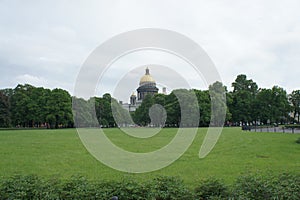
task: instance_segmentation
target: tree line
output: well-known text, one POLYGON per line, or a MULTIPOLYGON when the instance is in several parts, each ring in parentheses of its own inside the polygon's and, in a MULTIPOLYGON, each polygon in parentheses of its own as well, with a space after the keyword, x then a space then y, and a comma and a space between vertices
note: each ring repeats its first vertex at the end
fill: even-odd
POLYGON ((0 90, 0 127, 43 127, 47 128, 80 127, 112 127, 135 124, 142 126, 150 125, 157 126, 168 126, 172 127, 185 126, 208 126, 211 122, 217 126, 223 125, 223 122, 218 115, 218 113, 224 113, 225 121, 225 125, 256 124, 254 123, 265 124, 281 123, 282 124, 299 122, 300 110, 300 90, 294 90, 291 94, 287 94, 286 90, 277 86, 270 88, 259 88, 256 83, 245 75, 241 74, 235 80, 232 84, 233 90, 229 92, 226 87, 221 82, 216 82, 209 86, 208 90, 186 89, 179 89, 172 91, 169 95, 159 94, 146 96, 141 105, 137 108, 135 112, 129 112, 122 108, 116 99, 112 98, 110 94, 105 94, 101 97, 92 97, 87 100, 81 98, 73 97, 65 90, 56 88, 52 90, 41 87, 35 87, 29 84, 19 85, 13 89, 6 89, 0 90), (188 117, 182 120, 182 112, 188 113, 188 117), (199 117, 197 125, 194 119, 199 117), (182 104, 187 105, 182 110, 182 104), (214 112, 210 112, 213 108, 214 112))
POLYGON ((5 89, 0 91, 0 108, 1 112, 0 117, 0 127, 46 127, 50 128, 69 127, 73 127, 72 107, 71 98, 70 94, 66 91, 62 89, 55 89, 51 90, 40 87, 35 87, 26 83, 25 85, 19 85, 13 89, 5 89))

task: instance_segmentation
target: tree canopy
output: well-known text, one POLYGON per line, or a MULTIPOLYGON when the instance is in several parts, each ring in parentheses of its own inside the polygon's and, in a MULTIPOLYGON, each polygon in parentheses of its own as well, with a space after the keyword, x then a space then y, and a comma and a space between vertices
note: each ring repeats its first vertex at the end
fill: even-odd
POLYGON ((225 124, 241 125, 241 123, 289 123, 300 122, 300 90, 296 90, 289 94, 282 88, 277 86, 270 88, 260 88, 252 79, 248 79, 246 75, 240 74, 232 84, 233 91, 228 92, 226 87, 220 82, 216 82, 209 86, 208 90, 186 89, 177 89, 173 91, 168 95, 164 94, 147 95, 135 112, 129 112, 122 107, 117 100, 107 93, 100 97, 92 97, 87 100, 81 98, 73 97, 65 90, 57 88, 52 90, 41 87, 35 87, 29 84, 19 85, 13 89, 6 89, 0 90, 0 127, 45 127, 49 128, 80 127, 108 127, 125 126, 135 124, 142 126, 165 126, 170 127, 189 126, 206 126, 210 125, 220 126, 224 125, 223 117, 225 117, 225 124), (194 122, 198 118, 199 123, 194 122), (219 114, 223 112, 225 116, 219 114))

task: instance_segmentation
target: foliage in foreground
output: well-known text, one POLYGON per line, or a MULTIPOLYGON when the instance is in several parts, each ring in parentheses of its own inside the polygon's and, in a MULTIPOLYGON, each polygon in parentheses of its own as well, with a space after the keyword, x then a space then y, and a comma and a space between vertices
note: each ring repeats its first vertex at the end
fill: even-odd
POLYGON ((211 178, 199 181, 195 189, 188 188, 181 179, 174 177, 158 177, 147 182, 138 182, 131 179, 126 179, 119 181, 90 181, 83 177, 78 176, 72 177, 68 180, 54 179, 43 179, 34 175, 22 176, 18 175, 8 178, 1 179, 0 190, 0 199, 111 199, 112 196, 117 196, 121 199, 129 200, 140 199, 138 200, 149 199, 163 200, 190 199, 258 199, 256 200, 265 199, 299 199, 300 195, 300 175, 292 174, 282 174, 277 176, 268 176, 252 175, 240 176, 233 185, 230 186, 215 178, 211 178))

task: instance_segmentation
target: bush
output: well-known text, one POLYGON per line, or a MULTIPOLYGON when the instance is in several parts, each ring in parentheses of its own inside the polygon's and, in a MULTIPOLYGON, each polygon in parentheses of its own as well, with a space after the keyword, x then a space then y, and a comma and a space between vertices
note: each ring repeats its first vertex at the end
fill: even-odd
POLYGON ((33 199, 37 196, 39 195, 39 190, 42 184, 38 177, 33 175, 24 176, 16 175, 6 180, 3 180, 1 184, 0 195, 1 199, 33 199))
POLYGON ((180 179, 175 177, 170 177, 162 176, 154 179, 151 184, 150 188, 152 188, 151 195, 154 199, 159 200, 173 200, 192 199, 192 194, 183 183, 184 182, 180 179))
POLYGON ((252 175, 242 176, 238 178, 234 186, 233 192, 233 196, 238 199, 254 199, 258 200, 269 199, 281 199, 298 200, 300 197, 300 176, 295 174, 293 175, 284 173, 278 176, 265 176, 265 177, 258 175, 252 175))
POLYGON ((296 199, 300 199, 300 176, 285 173, 280 175, 279 175, 274 182, 275 188, 274 195, 274 199, 285 199, 289 200, 296 199))
POLYGON ((260 200, 271 199, 272 194, 274 190, 274 186, 269 178, 266 179, 259 175, 245 175, 247 176, 242 176, 238 178, 234 186, 233 191, 233 196, 234 196, 238 199, 253 199, 260 200))
POLYGON ((120 199, 125 200, 140 199, 138 200, 150 199, 151 192, 148 192, 152 189, 150 187, 149 189, 147 184, 139 183, 131 179, 124 179, 120 181, 112 181, 101 183, 98 186, 98 195, 99 199, 111 199, 112 196, 118 196, 119 198, 120 199))
POLYGON ((59 190, 60 195, 60 199, 81 200, 79 199, 95 199, 97 193, 96 191, 95 184, 93 184, 86 179, 86 178, 79 176, 72 176, 70 180, 66 180, 68 181, 62 183, 61 188, 60 192, 59 190))
POLYGON ((112 196, 117 196, 123 200, 174 200, 178 199, 182 200, 199 199, 203 200, 208 199, 254 199, 258 200, 263 199, 279 199, 298 200, 300 196, 300 178, 299 174, 282 174, 278 176, 247 175, 238 177, 232 188, 217 179, 213 178, 202 180, 192 192, 186 187, 181 179, 174 177, 164 177, 166 176, 157 177, 150 181, 146 182, 139 182, 128 178, 118 181, 92 181, 80 176, 74 176, 67 180, 63 180, 55 178, 45 180, 33 175, 24 176, 18 175, 3 179, 0 183, 0 200, 5 199, 47 199, 51 200, 68 199, 111 199, 112 196))
POLYGON ((61 188, 61 183, 58 179, 54 178, 53 179, 45 180, 40 180, 40 186, 38 186, 35 194, 35 198, 33 199, 42 199, 51 200, 58 199, 60 198, 61 188))
POLYGON ((217 199, 228 198, 229 196, 229 191, 227 186, 219 180, 214 178, 211 178, 207 179, 203 179, 195 189, 195 198, 198 199, 204 200, 211 199, 217 199))

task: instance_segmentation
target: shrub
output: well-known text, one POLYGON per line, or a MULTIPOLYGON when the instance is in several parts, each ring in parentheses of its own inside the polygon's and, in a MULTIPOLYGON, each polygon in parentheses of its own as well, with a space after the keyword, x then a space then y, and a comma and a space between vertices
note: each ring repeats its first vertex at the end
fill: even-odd
POLYGON ((61 182, 60 180, 56 178, 51 178, 53 179, 45 180, 40 180, 40 186, 37 187, 38 190, 37 191, 35 197, 35 199, 40 199, 49 200, 60 199, 61 189, 61 182))
POLYGON ((204 200, 209 199, 217 199, 228 198, 229 196, 228 187, 223 183, 219 180, 214 178, 210 178, 208 179, 203 179, 198 185, 195 189, 195 198, 198 199, 204 200))
POLYGON ((252 175, 242 176, 238 178, 234 186, 233 195, 235 197, 238 199, 255 199, 259 200, 268 199, 281 199, 298 200, 300 197, 300 178, 299 174, 290 174, 284 173, 277 176, 271 175, 273 176, 265 176, 265 177, 258 175, 252 175))
POLYGON ((271 199, 273 191, 274 191, 274 185, 272 184, 272 180, 269 178, 265 178, 259 175, 248 175, 244 176, 239 177, 234 185, 233 192, 233 196, 238 199, 253 199, 260 200, 271 199))
POLYGON ((22 176, 18 175, 3 179, 0 183, 0 200, 5 199, 47 199, 51 200, 68 199, 111 199, 112 196, 117 196, 123 200, 174 200, 178 199, 182 200, 199 199, 203 200, 208 199, 212 200, 221 199, 279 199, 298 200, 300 196, 300 178, 299 174, 282 174, 278 176, 271 176, 251 175, 252 174, 238 177, 234 185, 230 188, 219 180, 214 178, 201 180, 193 192, 186 187, 181 179, 174 177, 169 177, 161 176, 147 182, 139 182, 129 178, 118 181, 92 181, 80 176, 74 176, 67 180, 63 180, 55 178, 44 180, 34 175, 22 176))
POLYGON ((112 181, 108 182, 97 182, 95 183, 96 193, 95 195, 96 199, 111 199, 111 197, 115 195, 115 189, 114 191, 115 183, 112 181))
POLYGON ((94 199, 96 196, 96 188, 93 186, 96 184, 91 184, 87 179, 81 176, 72 176, 70 180, 66 180, 68 181, 62 183, 61 188, 60 195, 60 199, 80 200, 81 199, 94 199))
POLYGON ((150 199, 151 192, 148 192, 152 189, 148 188, 148 184, 138 183, 138 182, 131 179, 124 179, 120 181, 111 181, 103 183, 100 184, 98 188, 101 193, 98 193, 98 197, 101 197, 98 199, 109 199, 113 196, 117 196, 120 198, 118 199, 127 200, 140 199, 138 200, 150 199))
POLYGON ((275 189, 273 194, 274 199, 285 199, 290 200, 295 199, 300 199, 300 177, 299 175, 291 174, 284 173, 284 174, 279 175, 274 182, 275 189))
POLYGON ((173 200, 192 199, 192 194, 183 183, 184 182, 180 179, 175 177, 171 177, 161 176, 162 177, 158 177, 153 180, 150 187, 152 188, 151 195, 154 199, 159 200, 173 200))
POLYGON ((25 176, 16 175, 12 177, 2 181, 0 191, 0 195, 1 199, 33 199, 37 196, 39 192, 39 188, 40 188, 42 184, 38 177, 34 175, 31 175, 25 176))

